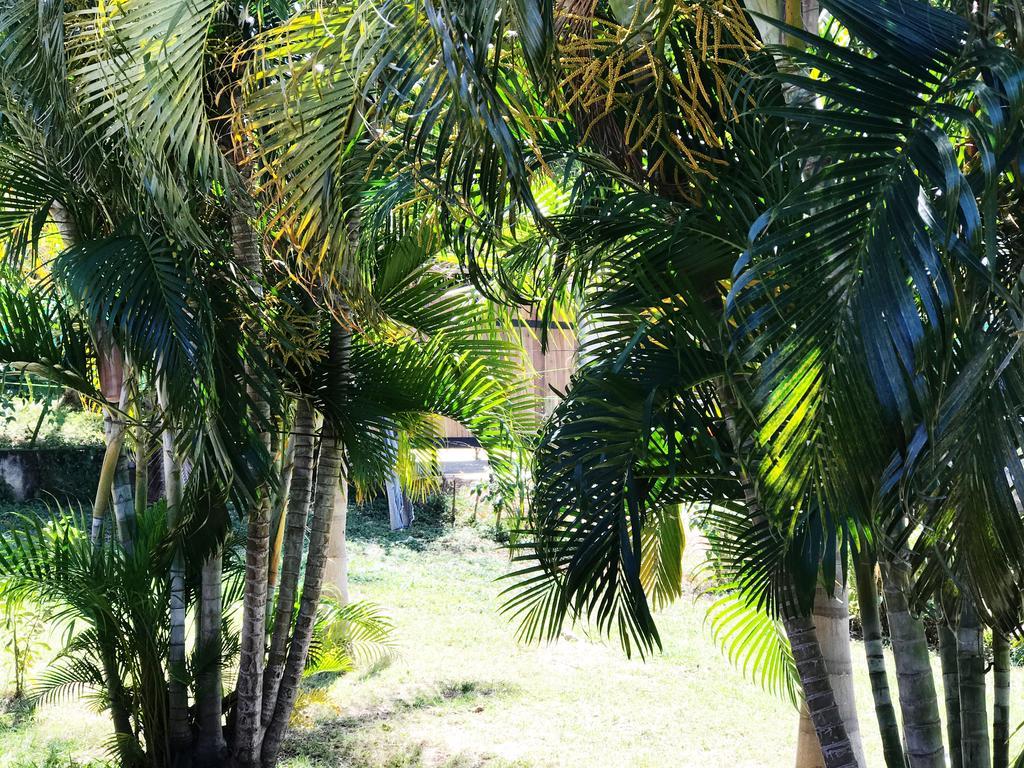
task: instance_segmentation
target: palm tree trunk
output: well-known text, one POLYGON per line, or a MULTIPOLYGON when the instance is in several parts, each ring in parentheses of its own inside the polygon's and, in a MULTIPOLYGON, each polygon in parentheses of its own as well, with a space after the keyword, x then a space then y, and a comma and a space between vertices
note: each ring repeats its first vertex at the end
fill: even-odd
MULTIPOLYGON (((343 447, 329 419, 325 418, 321 433, 309 546, 302 595, 275 708, 264 737, 262 754, 263 768, 275 768, 281 743, 298 694, 312 636, 313 628, 321 596, 327 562, 327 554, 340 483, 346 482, 342 469, 343 447)), ((348 375, 351 335, 333 320, 328 361, 331 371, 328 388, 331 393, 343 393, 344 380, 348 375)))
POLYGON ((945 768, 945 752, 942 739, 942 729, 934 678, 923 623, 912 615, 909 606, 910 579, 906 566, 893 560, 883 560, 880 564, 882 569, 884 602, 888 621, 897 677, 900 705, 903 718, 906 752, 910 768, 945 768))
MULTIPOLYGON (((789 640, 809 716, 816 732, 821 752, 826 768, 854 768, 858 766, 855 752, 839 711, 813 621, 810 617, 784 617, 783 624, 789 640)), ((734 399, 726 384, 719 387, 720 400, 727 430, 737 455, 750 455, 750 446, 744 444, 744 439, 736 418, 737 411, 734 399)), ((741 479, 747 514, 756 519, 764 517, 757 492, 749 477, 743 475, 741 479)))
POLYGON ((247 531, 245 581, 238 679, 236 689, 236 718, 234 748, 235 763, 240 766, 257 766, 259 758, 261 711, 266 646, 266 609, 268 589, 269 519, 268 498, 264 492, 250 509, 247 531))
POLYGON ((824 768, 824 760, 814 725, 809 714, 806 703, 802 703, 799 712, 796 757, 795 764, 796 768, 824 768))
POLYGON ((123 381, 118 405, 120 414, 109 416, 109 428, 111 432, 118 434, 120 444, 118 450, 116 467, 114 473, 112 490, 114 515, 117 534, 122 546, 130 553, 134 550, 135 526, 135 507, 130 473, 128 465, 128 457, 123 446, 126 427, 122 414, 128 409, 130 390, 129 381, 123 381))
POLYGON ((202 568, 198 644, 202 658, 202 668, 198 674, 196 686, 197 730, 196 759, 200 767, 218 768, 223 765, 228 751, 223 729, 223 687, 221 671, 222 569, 222 553, 218 550, 207 559, 202 568))
POLYGON ((331 536, 328 548, 324 589, 331 597, 343 605, 349 602, 347 540, 346 536, 348 503, 348 492, 347 483, 343 482, 336 487, 331 528, 331 536))
MULTIPOLYGON (((259 765, 263 683, 266 647, 266 615, 267 611, 270 513, 270 498, 265 487, 255 490, 255 503, 249 508, 246 548, 246 567, 238 674, 234 744, 234 761, 240 767, 259 765)), ((245 215, 237 210, 231 216, 232 243, 236 262, 254 274, 260 273, 261 265, 260 245, 256 232, 245 215)), ((269 406, 252 392, 258 427, 261 431, 264 448, 269 451, 269 406)), ((259 290, 258 282, 254 287, 259 290)))
POLYGON ((397 473, 392 473, 391 477, 386 482, 386 493, 388 502, 390 526, 392 531, 406 530, 411 524, 408 513, 408 506, 397 473))
POLYGON ((993 717, 993 768, 1009 768, 1010 712, 1011 671, 1010 654, 1010 646, 1008 637, 997 629, 993 629, 994 706, 993 717))
POLYGON ((99 652, 103 667, 109 703, 114 729, 115 744, 122 766, 138 765, 139 748, 132 726, 127 703, 127 697, 114 655, 113 640, 108 638, 107 640, 101 639, 99 645, 99 652))
POLYGON ((294 613, 311 492, 314 448, 314 414, 309 401, 302 397, 297 404, 293 423, 291 440, 294 450, 291 484, 284 524, 284 536, 281 553, 281 573, 276 612, 264 681, 261 722, 264 727, 268 725, 273 714, 287 658, 288 638, 294 613))
POLYGON ((118 458, 113 484, 113 503, 115 522, 119 539, 123 547, 130 553, 134 548, 135 526, 135 505, 133 487, 128 458, 123 449, 118 458))
POLYGON ((135 408, 137 424, 135 432, 136 455, 135 466, 135 489, 134 493, 135 513, 136 519, 144 514, 148 505, 149 491, 149 462, 151 454, 150 434, 145 423, 148 409, 144 398, 137 387, 135 397, 135 408))
POLYGON ((267 622, 272 623, 274 619, 273 614, 275 594, 278 584, 283 544, 287 521, 287 509, 291 488, 295 457, 295 444, 293 439, 288 439, 282 452, 281 465, 279 472, 279 489, 276 495, 271 515, 271 539, 268 568, 268 589, 267 622))
POLYGON ((868 669, 876 716, 882 742, 884 758, 887 768, 905 768, 906 764, 899 725, 892 700, 885 662, 879 602, 876 585, 873 559, 865 553, 856 553, 854 562, 857 589, 868 669))
MULTIPOLYGON (((186 684, 186 648, 185 631, 186 609, 184 556, 179 547, 175 546, 169 573, 170 583, 170 625, 168 655, 169 676, 168 731, 172 754, 177 756, 186 755, 191 747, 191 734, 188 721, 188 698, 186 684)), ((168 423, 168 399, 165 387, 162 382, 157 388, 162 416, 165 422, 162 434, 162 454, 168 530, 173 530, 179 519, 182 494, 181 472, 176 455, 173 429, 168 423)))
MULTIPOLYGON (((858 765, 866 766, 860 734, 853 683, 849 628, 848 591, 845 585, 835 584, 834 596, 830 596, 824 586, 820 582, 816 589, 812 617, 824 661, 829 674, 830 683, 847 735, 858 765)), ((801 724, 798 733, 797 768, 818 768, 824 765, 824 758, 806 706, 801 711, 801 724)), ((842 573, 842 569, 837 567, 837 573, 842 573)))
POLYGON ((784 619, 784 625, 792 650, 794 660, 802 686, 807 709, 817 735, 825 768, 858 768, 859 764, 832 689, 831 682, 812 617, 792 617, 784 619))
POLYGON ((98 481, 92 513, 91 540, 94 545, 99 546, 102 533, 103 524, 110 501, 123 441, 123 431, 112 428, 107 430, 107 441, 98 481))
MULTIPOLYGON (((403 492, 397 470, 393 470, 386 484, 386 493, 388 502, 390 526, 392 531, 408 529, 412 523, 410 508, 403 492)), ((388 446, 394 450, 397 457, 398 449, 398 442, 394 431, 389 431, 387 438, 388 446)))
POLYGON ((330 424, 323 427, 317 472, 310 537, 310 541, 301 601, 273 715, 268 724, 263 745, 263 768, 275 767, 280 745, 297 696, 312 636, 312 632, 324 580, 328 546, 336 496, 336 488, 342 476, 342 448, 330 424))
MULTIPOLYGON (((91 540, 94 545, 99 545, 105 516, 112 498, 114 508, 116 529, 122 544, 128 551, 132 550, 132 522, 134 515, 132 494, 124 452, 125 424, 121 415, 109 408, 104 417, 105 450, 93 506, 91 540)), ((128 385, 124 378, 122 369, 118 395, 114 401, 117 405, 117 411, 123 412, 127 405, 128 385)))
POLYGON ((960 702, 959 693, 959 677, 957 655, 957 642, 954 631, 942 620, 938 627, 940 660, 944 692, 947 727, 947 738, 951 768, 963 768, 963 763, 960 702))
POLYGON ((959 692, 961 711, 961 736, 964 768, 992 768, 985 694, 985 657, 981 626, 973 602, 968 595, 962 593, 959 625, 957 631, 957 656, 959 679, 959 692))

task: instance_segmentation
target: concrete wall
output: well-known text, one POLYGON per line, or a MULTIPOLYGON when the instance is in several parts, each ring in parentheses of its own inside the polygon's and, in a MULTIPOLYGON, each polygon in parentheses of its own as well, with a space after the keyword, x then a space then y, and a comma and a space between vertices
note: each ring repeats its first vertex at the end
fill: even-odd
POLYGON ((38 465, 38 457, 35 452, 23 451, 0 451, 0 481, 11 500, 21 502, 34 498, 39 488, 38 465))
POLYGON ((54 448, 50 449, 0 449, 0 496, 19 502, 35 498, 56 497, 61 500, 74 497, 90 502, 89 493, 93 493, 101 464, 103 452, 101 448, 54 448))

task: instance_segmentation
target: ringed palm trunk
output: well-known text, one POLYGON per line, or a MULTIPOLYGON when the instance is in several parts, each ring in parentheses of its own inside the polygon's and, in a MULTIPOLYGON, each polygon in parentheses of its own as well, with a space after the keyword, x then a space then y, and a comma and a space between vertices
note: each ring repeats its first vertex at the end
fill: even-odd
POLYGON ((90 537, 93 544, 99 546, 101 540, 103 524, 109 506, 116 475, 124 438, 123 429, 115 429, 109 423, 105 425, 105 432, 106 446, 100 471, 92 512, 92 520, 90 537))
POLYGON ((133 551, 134 528, 134 506, 132 488, 124 446, 126 430, 123 414, 128 404, 129 387, 124 375, 120 352, 110 343, 97 343, 101 355, 107 359, 107 364, 100 367, 107 369, 103 386, 104 394, 110 397, 116 386, 117 394, 110 400, 117 408, 108 408, 104 418, 104 435, 106 445, 93 507, 91 539, 94 544, 99 545, 104 519, 112 501, 117 536, 124 548, 129 552, 133 551), (115 382, 110 377, 117 377, 115 382))
POLYGON ((992 765, 988 729, 988 720, 986 706, 985 667, 986 663, 980 623, 973 601, 964 593, 961 597, 960 619, 956 635, 961 717, 961 738, 964 768, 988 768, 992 765))
POLYGON ((236 764, 242 766, 259 766, 260 727, 265 659, 266 627, 266 609, 268 589, 269 511, 264 496, 250 510, 247 531, 245 579, 239 670, 238 675, 234 753, 236 764))
MULTIPOLYGON (((267 726, 262 747, 262 768, 272 768, 276 765, 280 748, 301 684, 323 586, 339 484, 346 481, 343 470, 343 446, 330 420, 325 419, 321 432, 309 545, 301 599, 273 714, 267 726)), ((351 336, 333 320, 328 362, 331 372, 327 386, 332 393, 342 393, 350 356, 351 336)))
MULTIPOLYGON (((402 488, 397 469, 394 469, 386 483, 386 492, 388 503, 390 527, 392 531, 403 530, 412 526, 411 505, 406 498, 402 488)), ((397 457, 398 449, 398 441, 394 431, 389 431, 387 439, 389 447, 393 448, 397 457)))
POLYGON ((873 558, 865 553, 857 553, 855 557, 855 574, 864 640, 865 651, 877 722, 881 738, 886 768, 905 768, 906 762, 899 726, 891 695, 885 661, 879 601, 876 584, 873 558))
POLYGON ((858 768, 858 762, 833 691, 829 674, 817 635, 813 619, 809 617, 793 617, 784 619, 784 625, 792 650, 794 660, 802 685, 807 710, 817 736, 824 768, 858 768))
MULTIPOLYGON (((336 600, 345 605, 349 600, 348 585, 347 528, 348 494, 347 481, 336 485, 331 528, 331 535, 327 546, 325 583, 327 592, 336 600)), ((349 373, 348 366, 351 344, 351 335, 335 320, 331 320, 331 353, 333 362, 329 367, 329 388, 336 398, 342 393, 349 373)), ((361 211, 357 206, 350 210, 346 223, 348 255, 358 253, 361 231, 361 211)), ((362 116, 362 108, 357 113, 362 116)))
POLYGON ((900 706, 903 718, 906 752, 910 768, 945 768, 945 752, 942 739, 942 729, 930 656, 923 623, 911 613, 909 605, 910 579, 906 566, 894 560, 881 561, 883 592, 897 676, 900 706))
POLYGON ((264 728, 268 725, 274 712, 280 684, 287 659, 288 643, 298 588, 301 562, 311 493, 314 447, 314 414, 309 401, 302 397, 297 403, 291 440, 294 448, 290 488, 285 515, 283 540, 281 550, 281 573, 273 629, 264 681, 261 722, 264 728))
POLYGON ((218 550, 207 559, 202 568, 198 643, 203 659, 202 669, 198 676, 196 696, 197 724, 196 762, 199 766, 211 768, 223 766, 228 750, 223 730, 222 715, 223 685, 221 672, 222 564, 222 553, 218 550))
MULTIPOLYGON (((107 417, 105 426, 110 432, 109 442, 116 436, 119 445, 113 479, 112 490, 113 509, 117 534, 122 546, 130 553, 134 550, 135 526, 135 509, 134 496, 127 455, 123 445, 127 428, 121 415, 113 415, 107 417)), ((123 382, 119 402, 119 410, 122 414, 128 409, 129 395, 128 382, 123 382)))
MULTIPOLYGON (((270 498, 265 487, 255 490, 255 501, 248 511, 245 578, 240 646, 234 742, 234 760, 238 766, 255 766, 259 764, 263 684, 265 658, 269 552, 270 540, 270 498)), ((232 244, 236 262, 255 276, 261 272, 260 245, 257 234, 244 213, 236 210, 231 217, 232 244)), ((266 430, 269 420, 269 406, 252 393, 264 447, 269 452, 270 436, 266 430)), ((254 286, 258 293, 260 287, 257 281, 254 286)))
MULTIPOLYGON (((188 698, 186 684, 186 649, 185 626, 186 616, 185 571, 184 558, 179 546, 175 546, 170 569, 170 626, 168 656, 169 675, 168 688, 168 733, 172 754, 178 756, 187 754, 191 746, 191 735, 188 719, 188 698)), ((181 469, 177 459, 173 429, 168 423, 168 400, 165 385, 161 383, 158 389, 162 416, 165 421, 162 437, 162 454, 168 530, 172 531, 179 520, 182 491, 181 469)))
MULTIPOLYGON (((819 584, 816 589, 812 617, 824 661, 828 671, 832 690, 858 765, 866 766, 860 734, 853 683, 849 628, 848 591, 845 585, 835 584, 834 595, 830 596, 823 585, 819 584)), ((801 711, 796 763, 797 768, 822 768, 825 764, 821 748, 806 704, 801 711)), ((842 573, 842 569, 837 567, 837 573, 842 573)))
MULTIPOLYGON (((109 644, 102 644, 100 650, 105 675, 114 727, 117 751, 124 766, 138 765, 138 746, 131 723, 124 686, 109 644)), ((94 505, 92 539, 97 542, 100 531, 97 527, 96 507, 107 502, 117 473, 123 439, 123 421, 119 435, 112 422, 109 428, 105 422, 105 436, 107 445, 96 498, 94 505), (109 473, 109 479, 105 479, 104 473, 109 473), (113 449, 111 444, 117 442, 113 449)), ((68 210, 57 200, 51 206, 50 213, 66 249, 77 244, 81 241, 79 228, 68 210)), ((101 360, 101 369, 110 369, 110 365, 104 365, 101 360)), ((103 521, 100 513, 100 526, 103 521)))
MULTIPOLYGON (((813 620, 810 616, 791 616, 783 618, 783 625, 789 640, 798 676, 801 682, 807 712, 816 733, 825 768, 867 768, 858 764, 856 756, 837 704, 813 620)), ((728 434, 738 455, 749 455, 750 451, 737 422, 735 401, 727 385, 721 385, 718 391, 728 434)), ((747 514, 756 519, 763 519, 764 515, 756 489, 750 477, 741 476, 747 514)))
MULTIPOLYGON (((268 588, 267 621, 272 624, 274 620, 273 612, 275 599, 275 591, 278 585, 282 551, 287 521, 287 509, 290 496, 295 457, 295 441, 289 438, 283 448, 275 450, 275 456, 280 450, 281 458, 281 465, 279 473, 279 487, 273 506, 271 516, 271 539, 268 568, 268 588)), ((293 429, 289 426, 289 432, 293 429)))
POLYGON ((131 721, 128 705, 128 698, 114 655, 114 642, 100 642, 99 648, 114 729, 115 748, 123 767, 141 766, 139 747, 131 721))
POLYGON ((993 715, 993 768, 1009 768, 1010 709, 1011 673, 1009 638, 997 629, 993 629, 994 708, 993 715))
POLYGON ((944 692, 947 738, 951 768, 963 768, 960 700, 959 693, 959 678, 957 654, 957 641, 953 628, 952 630, 943 619, 938 628, 939 642, 939 652, 944 692))

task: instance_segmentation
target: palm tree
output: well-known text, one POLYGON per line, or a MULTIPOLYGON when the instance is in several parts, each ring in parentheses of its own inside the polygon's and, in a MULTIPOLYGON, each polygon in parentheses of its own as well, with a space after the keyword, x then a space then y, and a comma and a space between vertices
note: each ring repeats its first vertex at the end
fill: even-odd
MULTIPOLYGON (((367 262, 390 294, 378 297, 394 316, 384 327, 371 311, 364 322, 378 331, 352 339, 353 320, 339 313, 335 265, 319 267, 331 290, 313 293, 316 303, 284 272, 256 269, 251 228, 239 223, 246 192, 210 126, 194 123, 195 114, 207 115, 202 75, 207 64, 194 41, 207 38, 216 9, 212 6, 183 8, 141 2, 122 4, 112 16, 83 13, 69 29, 59 13, 43 19, 50 27, 17 26, 62 41, 68 28, 75 86, 68 147, 91 147, 99 134, 112 154, 101 156, 98 166, 128 169, 123 186, 141 190, 130 203, 119 204, 118 187, 104 181, 100 188, 125 210, 125 232, 66 250, 52 267, 56 285, 72 299, 69 324, 94 318, 104 323, 138 366, 137 388, 152 387, 161 392, 161 413, 155 429, 164 434, 168 505, 177 512, 168 545, 179 548, 185 537, 203 559, 203 640, 209 646, 219 622, 217 547, 230 508, 249 511, 250 536, 240 663, 243 669, 230 736, 236 762, 273 764, 307 656, 322 583, 323 551, 344 456, 350 475, 372 485, 394 457, 382 436, 398 428, 415 431, 420 441, 432 438, 418 412, 431 409, 467 421, 479 431, 501 469, 504 439, 514 435, 527 402, 505 401, 503 375, 514 368, 512 346, 493 339, 497 326, 483 327, 486 310, 452 274, 434 273, 421 252, 419 261, 367 262), (322 414, 317 491, 313 499, 315 556, 307 560, 306 576, 288 652, 267 678, 284 682, 277 693, 268 690, 263 677, 269 540, 266 499, 273 488, 266 433, 289 417, 283 401, 293 391, 314 403, 322 414), (160 65, 154 71, 139 55, 156 41, 160 65), (271 274, 288 301, 266 303, 271 274), (152 109, 153 100, 166 97, 181 108, 171 113, 152 109), (179 498, 176 479, 184 464, 192 468, 179 498), (264 724, 272 740, 263 745, 264 724)), ((10 290, 10 317, 31 316, 36 326, 7 325, 8 362, 74 382, 83 392, 93 391, 86 357, 72 372, 57 368, 44 301, 10 290)), ((184 676, 184 597, 187 592, 180 559, 172 560, 169 598, 170 670, 169 750, 178 756, 191 750, 185 715, 189 681, 184 676)), ((199 759, 219 764, 224 747, 217 663, 200 682, 199 759)), ((50 206, 54 182, 37 172, 27 180, 13 171, 4 198, 21 202, 9 217, 18 236, 50 206)), ((276 625, 291 625, 294 601, 278 600, 276 625)), ((283 252, 293 274, 311 274, 309 260, 283 252)), ((160 749, 161 737, 153 730, 147 748, 160 749)), ((344 263, 359 272, 355 248, 344 263)), ((69 160, 57 155, 52 167, 61 172, 69 160)), ((24 86, 12 72, 12 93, 24 86)), ((9 30, 26 19, 12 15, 9 30)), ((358 284, 345 289, 360 299, 358 284)), ((301 496, 293 508, 305 510, 301 496)))
MULTIPOLYGON (((927 394, 910 375, 927 341, 952 338, 937 332, 953 315, 947 281, 981 262, 982 243, 999 241, 993 222, 973 216, 1004 179, 1000 162, 949 164, 963 133, 1002 123, 1002 107, 983 110, 965 126, 957 106, 983 81, 1014 105, 1018 91, 987 66, 1014 73, 1020 66, 993 37, 973 36, 968 21, 920 3, 876 4, 829 2, 824 5, 854 42, 848 47, 790 27, 785 31, 808 45, 775 52, 792 64, 767 80, 814 95, 820 103, 784 103, 768 89, 740 91, 764 119, 759 125, 740 115, 730 124, 730 166, 701 187, 698 209, 645 190, 612 200, 589 190, 577 214, 553 223, 597 276, 593 312, 610 317, 603 340, 588 356, 605 362, 582 372, 542 443, 527 556, 523 591, 511 606, 525 611, 527 632, 551 634, 567 615, 593 614, 602 627, 620 629, 647 649, 658 640, 642 589, 640 531, 675 501, 747 504, 748 512, 780 534, 763 538, 764 551, 747 548, 746 583, 762 605, 785 616, 793 648, 812 631, 800 618, 808 608, 818 573, 848 529, 885 533, 890 522, 875 501, 894 456, 916 456, 915 430, 928 419, 927 394), (730 294, 720 316, 698 312, 718 281, 730 280, 730 294), (709 390, 706 382, 728 377, 728 390, 709 390), (725 494, 711 481, 724 476, 735 483, 725 494), (799 158, 825 158, 809 171, 799 158), (801 73, 804 64, 821 72, 815 79, 801 73), (727 345, 718 341, 724 313, 727 345)), ((941 736, 929 711, 913 712, 911 702, 935 702, 919 674, 902 695, 911 764, 929 765, 942 756, 941 736)), ((827 765, 847 764, 852 758, 833 712, 820 712, 816 725, 827 765)), ((1014 156, 1019 135, 1010 129, 975 138, 987 158, 1014 156)), ((805 688, 819 681, 814 654, 803 660, 805 688)))

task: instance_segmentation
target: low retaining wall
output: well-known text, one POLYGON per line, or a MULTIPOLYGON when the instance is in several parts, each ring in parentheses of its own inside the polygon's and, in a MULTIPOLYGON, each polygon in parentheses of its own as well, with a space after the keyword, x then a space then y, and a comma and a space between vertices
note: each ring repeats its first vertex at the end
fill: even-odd
POLYGON ((89 501, 95 490, 95 484, 102 464, 103 450, 100 446, 79 448, 62 447, 58 448, 0 448, 0 496, 19 502, 35 498, 81 499, 89 501))

